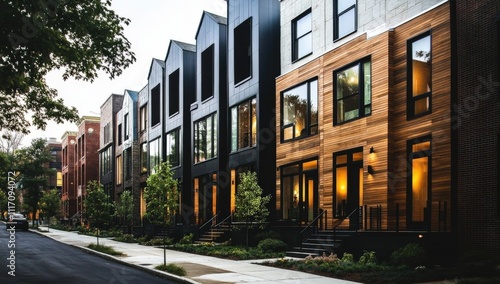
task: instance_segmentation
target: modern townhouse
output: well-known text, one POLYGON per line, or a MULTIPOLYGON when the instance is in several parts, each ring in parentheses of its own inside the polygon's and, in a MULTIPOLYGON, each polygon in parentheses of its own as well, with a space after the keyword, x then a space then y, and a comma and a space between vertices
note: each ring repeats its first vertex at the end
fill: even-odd
POLYGON ((134 221, 134 225, 140 227, 143 225, 143 217, 146 211, 146 203, 143 194, 147 184, 148 170, 148 136, 149 120, 148 89, 149 91, 148 84, 139 91, 138 96, 137 110, 138 112, 138 126, 137 131, 139 150, 138 157, 134 158, 139 160, 138 169, 133 169, 139 171, 139 188, 137 191, 133 188, 134 196, 134 211, 133 215, 134 221))

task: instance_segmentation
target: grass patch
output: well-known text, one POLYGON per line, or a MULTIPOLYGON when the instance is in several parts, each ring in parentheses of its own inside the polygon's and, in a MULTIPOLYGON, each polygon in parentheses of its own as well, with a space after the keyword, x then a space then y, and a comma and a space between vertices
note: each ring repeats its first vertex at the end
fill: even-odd
POLYGON ((111 247, 104 245, 99 244, 99 245, 92 243, 88 245, 88 248, 97 251, 107 254, 112 255, 123 255, 123 253, 115 250, 111 247))
POLYGON ((175 264, 171 263, 166 265, 162 264, 157 266, 154 268, 160 270, 176 275, 181 276, 186 276, 187 273, 186 272, 184 268, 175 264))

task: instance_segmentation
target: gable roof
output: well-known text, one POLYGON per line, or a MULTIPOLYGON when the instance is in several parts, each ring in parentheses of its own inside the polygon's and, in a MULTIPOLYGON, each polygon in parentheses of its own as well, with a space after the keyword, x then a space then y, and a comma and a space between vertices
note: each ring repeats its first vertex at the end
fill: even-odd
POLYGON ((152 68, 154 64, 155 63, 159 65, 163 68, 165 68, 165 62, 159 59, 153 58, 149 69, 148 75, 147 79, 148 77, 148 80, 151 74, 152 68))
POLYGON ((196 45, 191 44, 179 41, 173 40, 171 40, 169 45, 165 59, 165 63, 167 59, 172 45, 175 44, 180 48, 183 50, 191 52, 196 52, 196 45))
POLYGON ((195 36, 196 39, 198 36, 198 32, 199 34, 200 29, 205 17, 206 16, 210 18, 217 23, 223 25, 227 25, 227 18, 205 11, 204 10, 195 36))

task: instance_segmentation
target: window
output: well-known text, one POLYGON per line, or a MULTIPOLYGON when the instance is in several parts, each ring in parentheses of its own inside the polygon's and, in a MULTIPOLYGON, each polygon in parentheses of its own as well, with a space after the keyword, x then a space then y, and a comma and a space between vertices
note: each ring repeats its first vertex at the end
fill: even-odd
POLYGON ((101 171, 101 176, 105 175, 111 172, 111 147, 109 147, 102 151, 100 155, 101 171))
POLYGON ((132 176, 132 153, 131 148, 129 148, 124 151, 124 172, 125 180, 130 180, 132 176))
POLYGON ((143 173, 147 172, 148 168, 148 147, 147 143, 142 143, 141 146, 141 157, 140 155, 141 161, 141 173, 143 173))
POLYGON ((335 0, 334 3, 335 14, 334 29, 334 40, 339 39, 343 37, 356 31, 357 27, 357 17, 356 0, 335 0))
POLYGON ((251 38, 252 26, 252 22, 250 17, 234 29, 234 75, 235 85, 245 80, 251 76, 252 60, 252 47, 251 49, 252 42, 251 38))
POLYGON ((312 23, 311 10, 308 10, 292 22, 292 33, 293 37, 292 54, 292 61, 295 61, 312 53, 312 23))
POLYGON ((289 90, 282 92, 281 99, 281 106, 282 110, 281 121, 281 133, 282 141, 285 141, 317 134, 318 132, 318 87, 317 78, 308 82, 304 83, 289 90))
POLYGON ((194 163, 199 163, 217 156, 217 117, 216 113, 213 114, 194 123, 194 163))
POLYGON ((169 76, 169 116, 171 116, 179 112, 179 106, 180 88, 180 84, 179 69, 175 70, 177 71, 172 72, 169 76))
POLYGON ((104 127, 104 137, 103 135, 104 144, 105 144, 109 143, 111 139, 110 140, 111 134, 110 129, 110 125, 108 122, 104 127))
POLYGON ((201 59, 201 67, 202 71, 201 78, 201 88, 202 86, 201 95, 202 102, 214 96, 214 46, 213 44, 202 52, 201 59))
POLYGON ((129 138, 129 132, 130 134, 129 127, 129 115, 128 113, 124 115, 124 123, 123 121, 124 127, 124 140, 128 140, 129 138))
POLYGON ((431 59, 431 38, 430 31, 408 41, 407 47, 408 77, 407 87, 408 99, 408 105, 407 109, 408 113, 408 118, 411 118, 427 114, 431 112, 431 94, 432 90, 431 75, 432 66, 431 59))
POLYGON ((160 123, 160 111, 161 107, 160 92, 160 84, 157 84, 151 91, 151 127, 152 127, 160 123))
POLYGON ((149 143, 149 170, 151 174, 155 174, 155 167, 160 165, 161 161, 161 138, 157 138, 149 143))
POLYGON ((122 184, 123 180, 123 160, 121 155, 116 157, 116 183, 117 185, 122 184))
POLYGON ((409 161, 408 166, 411 168, 407 171, 410 175, 407 182, 408 198, 408 205, 410 212, 407 217, 411 218, 409 223, 413 224, 426 221, 426 214, 430 212, 427 205, 431 198, 431 147, 431 136, 427 136, 417 139, 411 140, 407 142, 408 147, 409 161))
POLYGON ((167 161, 169 162, 172 167, 179 166, 180 164, 180 150, 179 143, 180 141, 179 136, 180 132, 180 128, 178 128, 166 134, 166 144, 167 142, 166 149, 167 161))
POLYGON ((147 104, 140 108, 140 131, 143 132, 146 130, 148 117, 147 108, 147 104))
POLYGON ((231 151, 236 151, 236 150, 256 145, 257 137, 256 138, 257 128, 256 100, 255 98, 244 102, 237 106, 231 108, 231 151))
MULTIPOLYGON (((363 204, 363 148, 356 148, 335 153, 333 154, 334 176, 334 212, 336 217, 345 217, 349 215, 361 205, 363 204)), ((356 222, 353 225, 359 222, 359 218, 350 218, 350 222, 356 222)), ((358 214, 354 214, 350 217, 356 215, 358 214)))
POLYGON ((122 143, 122 124, 119 124, 117 128, 118 128, 117 131, 117 135, 118 145, 121 145, 122 143))
POLYGON ((334 73, 334 79, 336 84, 335 89, 335 108, 334 123, 339 124, 372 114, 371 113, 371 64, 369 59, 364 59, 334 73))

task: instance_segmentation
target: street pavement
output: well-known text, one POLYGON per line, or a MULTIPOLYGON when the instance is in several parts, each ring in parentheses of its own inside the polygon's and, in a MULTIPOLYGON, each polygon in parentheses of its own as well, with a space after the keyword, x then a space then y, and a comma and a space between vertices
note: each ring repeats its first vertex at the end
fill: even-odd
POLYGON ((76 232, 70 232, 51 228, 49 232, 43 232, 33 231, 63 243, 68 244, 112 260, 136 267, 181 283, 200 284, 238 283, 271 284, 281 283, 296 284, 302 283, 307 284, 329 284, 342 283, 346 284, 355 282, 320 276, 303 272, 281 269, 258 264, 265 260, 253 260, 237 261, 170 250, 166 249, 166 264, 173 263, 183 267, 188 272, 184 278, 154 269, 154 267, 164 262, 164 252, 163 248, 140 245, 135 243, 126 243, 115 241, 110 238, 100 238, 99 243, 113 248, 118 251, 122 252, 126 255, 117 257, 112 256, 89 250, 87 246, 92 243, 96 243, 96 237, 81 235, 76 232))

